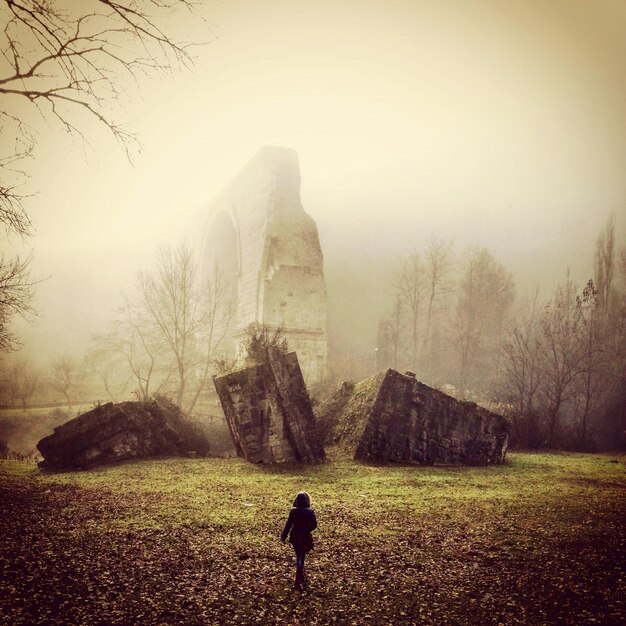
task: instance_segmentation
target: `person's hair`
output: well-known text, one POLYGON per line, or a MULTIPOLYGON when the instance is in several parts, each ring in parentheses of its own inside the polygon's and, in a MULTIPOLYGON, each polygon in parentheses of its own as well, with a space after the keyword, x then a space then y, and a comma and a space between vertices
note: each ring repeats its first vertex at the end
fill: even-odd
POLYGON ((294 501, 293 506, 297 508, 310 508, 310 498, 307 492, 302 491, 298 493, 294 501))

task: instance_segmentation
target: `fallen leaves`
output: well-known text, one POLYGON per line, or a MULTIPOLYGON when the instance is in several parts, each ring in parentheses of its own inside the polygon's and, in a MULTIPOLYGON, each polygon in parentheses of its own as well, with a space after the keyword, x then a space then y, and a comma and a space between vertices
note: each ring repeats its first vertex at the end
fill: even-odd
POLYGON ((605 475, 605 462, 594 464, 581 455, 574 466, 565 459, 545 457, 540 472, 534 459, 520 454, 517 475, 511 467, 463 471, 432 468, 374 468, 357 464, 321 467, 307 476, 297 469, 297 484, 315 483, 312 491, 320 525, 315 534, 316 548, 306 560, 311 592, 302 595, 291 590, 294 562, 292 550, 277 540, 293 494, 292 475, 284 468, 271 473, 235 460, 231 462, 172 460, 119 466, 94 473, 45 476, 1 466, 0 490, 3 506, 0 540, 0 623, 5 624, 394 624, 461 624, 626 623, 626 532, 624 524, 626 481, 614 470, 605 475), (570 480, 577 467, 585 471, 584 481, 570 480))

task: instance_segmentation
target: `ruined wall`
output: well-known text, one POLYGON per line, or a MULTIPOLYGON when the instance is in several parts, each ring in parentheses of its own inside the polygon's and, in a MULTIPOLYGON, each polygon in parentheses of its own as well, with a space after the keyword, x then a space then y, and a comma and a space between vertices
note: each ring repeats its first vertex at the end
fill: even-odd
POLYGON ((281 463, 293 461, 316 462, 324 460, 324 452, 316 428, 315 420, 296 354, 292 352, 284 355, 278 350, 269 349, 267 362, 254 365, 214 378, 214 383, 223 408, 235 447, 239 455, 254 463, 281 463))
POLYGON ((234 340, 239 340, 245 328, 253 322, 282 327, 290 348, 297 352, 305 380, 310 383, 325 379, 327 367, 327 320, 326 289, 323 272, 323 258, 315 222, 303 209, 300 199, 300 174, 297 152, 287 148, 266 146, 262 148, 227 187, 211 208, 211 218, 202 247, 202 264, 206 279, 211 276, 216 265, 225 271, 232 282, 236 300, 236 318, 232 324, 234 340))
POLYGON ((461 402, 416 380, 413 375, 404 375, 390 368, 353 386, 344 385, 328 405, 339 415, 333 438, 358 459, 386 462, 461 464, 473 465, 503 463, 507 448, 509 424, 506 419, 471 402, 461 402))
POLYGON ((55 428, 53 433, 38 442, 37 447, 44 458, 39 467, 50 469, 78 469, 130 459, 162 455, 186 455, 192 453, 204 455, 209 452, 209 445, 205 435, 195 425, 188 421, 176 406, 170 403, 162 404, 155 402, 125 402, 120 404, 108 403, 99 406, 55 428))

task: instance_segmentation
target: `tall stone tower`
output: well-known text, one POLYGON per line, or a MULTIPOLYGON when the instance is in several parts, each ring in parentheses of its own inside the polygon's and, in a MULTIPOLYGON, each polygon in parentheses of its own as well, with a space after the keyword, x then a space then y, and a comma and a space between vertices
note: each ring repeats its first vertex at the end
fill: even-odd
POLYGON ((236 315, 232 326, 234 339, 239 344, 246 326, 255 322, 282 328, 290 349, 297 353, 305 380, 308 384, 325 379, 327 367, 327 299, 323 268, 323 257, 315 222, 303 209, 300 198, 300 172, 297 152, 289 148, 264 146, 230 183, 211 207, 208 227, 202 243, 201 264, 206 277, 210 277, 217 267, 231 283, 236 303, 236 315))

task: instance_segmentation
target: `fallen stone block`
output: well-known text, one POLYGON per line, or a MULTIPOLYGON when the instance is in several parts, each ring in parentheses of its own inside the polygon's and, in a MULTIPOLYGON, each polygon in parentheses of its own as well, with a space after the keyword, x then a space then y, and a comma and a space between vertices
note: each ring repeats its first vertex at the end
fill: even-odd
POLYGON ((486 465, 504 463, 508 440, 509 422, 505 418, 471 402, 459 401, 416 380, 415 375, 410 372, 404 375, 390 368, 354 385, 344 383, 338 392, 322 408, 320 418, 325 420, 324 411, 335 411, 336 423, 332 440, 348 451, 357 459, 379 462, 398 462, 402 463, 486 465))
POLYGON ((266 361, 214 378, 214 382, 238 455, 254 463, 282 463, 295 461, 312 463, 324 461, 325 454, 317 429, 312 407, 295 352, 284 354, 279 350, 268 349, 266 361))
POLYGON ((80 469, 130 459, 164 455, 186 456, 192 453, 207 455, 210 448, 207 439, 198 427, 187 419, 173 403, 143 402, 105 403, 55 428, 53 433, 38 442, 37 447, 45 459, 38 465, 45 469, 80 469))

